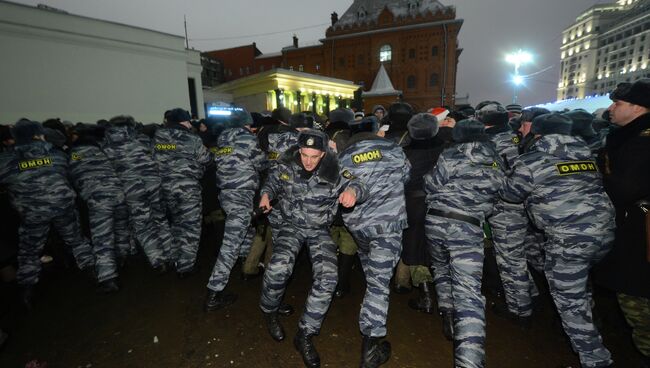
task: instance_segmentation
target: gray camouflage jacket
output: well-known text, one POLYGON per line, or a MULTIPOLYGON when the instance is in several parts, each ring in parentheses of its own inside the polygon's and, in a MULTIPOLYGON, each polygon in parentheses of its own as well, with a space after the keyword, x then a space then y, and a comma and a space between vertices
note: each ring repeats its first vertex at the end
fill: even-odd
POLYGON ((524 203, 535 226, 551 235, 563 236, 584 234, 598 236, 614 230, 614 210, 611 202, 604 190, 601 175, 589 149, 582 139, 566 135, 551 134, 542 137, 533 144, 528 152, 518 157, 514 162, 512 173, 506 179, 500 194, 506 202, 524 203))
POLYGON ((153 158, 157 162, 162 182, 165 186, 171 183, 188 182, 197 183, 203 175, 205 168, 211 161, 211 157, 210 153, 204 145, 200 137, 191 131, 191 130, 179 125, 157 129, 152 142, 153 158))
POLYGON ((107 156, 101 149, 98 142, 89 139, 74 142, 70 150, 70 154, 68 164, 68 172, 71 182, 77 190, 81 198, 86 201, 109 201, 115 203, 120 203, 124 200, 124 196, 121 183, 116 174, 107 156))
POLYGON ((223 131, 219 136, 217 140, 217 146, 211 149, 215 157, 217 181, 217 186, 221 189, 242 189, 255 191, 259 188, 260 177, 259 172, 264 168, 266 161, 265 156, 259 147, 256 137, 249 131, 244 128, 231 128, 223 131))

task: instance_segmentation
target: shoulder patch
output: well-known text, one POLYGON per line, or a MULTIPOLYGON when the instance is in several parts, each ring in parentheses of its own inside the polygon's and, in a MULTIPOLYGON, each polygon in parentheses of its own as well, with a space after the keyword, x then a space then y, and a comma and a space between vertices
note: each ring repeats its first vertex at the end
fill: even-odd
POLYGON ((273 151, 268 153, 268 159, 271 160, 277 160, 279 158, 280 154, 277 152, 276 152, 273 151))
POLYGON ((74 161, 78 161, 82 159, 82 156, 79 154, 75 152, 74 151, 71 155, 71 159, 74 161))
POLYGON ((177 145, 176 144, 162 143, 158 143, 153 147, 158 151, 166 151, 175 150, 177 149, 177 145))
POLYGON ((639 136, 646 137, 650 137, 650 128, 649 128, 647 129, 646 129, 640 132, 639 136))
POLYGON ((221 156, 228 155, 232 154, 233 150, 233 147, 228 146, 217 149, 215 149, 214 154, 217 156, 221 156))
POLYGON ((18 164, 20 171, 37 168, 45 166, 52 166, 52 159, 49 157, 45 157, 41 158, 33 159, 21 161, 18 164))
POLYGON ((568 175, 589 172, 598 172, 598 168, 595 161, 573 161, 569 162, 565 162, 556 164, 556 168, 559 175, 568 175))
POLYGON ((279 178, 284 181, 290 181, 291 177, 290 178, 289 174, 285 173, 280 173, 280 174, 279 178))
POLYGON ((520 137, 518 136, 513 136, 511 140, 513 144, 518 145, 521 141, 520 137))
POLYGON ((348 170, 344 170, 342 173, 342 176, 347 179, 351 180, 355 178, 355 176, 351 174, 348 170))
POLYGON ((374 150, 362 153, 356 154, 352 156, 352 160, 355 165, 359 165, 366 162, 375 161, 379 161, 384 157, 379 149, 375 149, 377 150, 374 150))

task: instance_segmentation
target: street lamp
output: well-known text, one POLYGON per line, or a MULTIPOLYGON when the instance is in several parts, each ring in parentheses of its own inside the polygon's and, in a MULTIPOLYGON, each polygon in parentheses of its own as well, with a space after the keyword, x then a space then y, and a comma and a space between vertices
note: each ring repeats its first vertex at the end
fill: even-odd
POLYGON ((514 73, 512 77, 513 89, 513 103, 517 103, 517 86, 522 85, 524 82, 525 77, 519 74, 519 68, 523 65, 532 62, 533 56, 528 52, 520 50, 506 55, 505 60, 508 63, 514 65, 514 73))

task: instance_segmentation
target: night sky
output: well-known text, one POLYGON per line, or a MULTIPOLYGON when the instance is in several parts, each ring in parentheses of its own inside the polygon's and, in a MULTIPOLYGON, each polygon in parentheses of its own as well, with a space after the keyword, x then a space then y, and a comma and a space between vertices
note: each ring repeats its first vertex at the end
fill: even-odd
MULTIPOLYGON (((529 105, 555 100, 559 73, 561 32, 573 22, 579 14, 594 4, 615 2, 604 0, 442 0, 443 5, 456 5, 458 18, 465 19, 460 34, 460 47, 465 49, 460 57, 457 84, 457 95, 469 94, 472 105, 489 98, 506 104, 511 102, 513 90, 508 78, 514 69, 504 61, 505 53, 519 49, 529 50, 535 57, 534 63, 521 68, 521 74, 526 75, 546 70, 532 77, 518 93, 520 104, 529 105)), ((330 14, 335 11, 341 16, 353 0, 306 1, 270 0, 95 0, 13 0, 19 3, 34 5, 41 3, 80 15, 132 25, 178 35, 184 35, 183 16, 186 15, 190 47, 205 51, 255 43, 263 53, 273 53, 290 44, 294 33, 299 37, 301 45, 311 44, 324 37, 330 22, 330 14)))

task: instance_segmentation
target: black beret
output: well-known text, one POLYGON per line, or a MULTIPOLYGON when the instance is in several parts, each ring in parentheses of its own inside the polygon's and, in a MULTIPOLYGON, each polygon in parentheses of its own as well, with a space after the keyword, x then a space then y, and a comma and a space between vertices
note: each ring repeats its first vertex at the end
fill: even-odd
POLYGON ((418 113, 412 117, 409 121, 407 125, 410 137, 415 140, 425 140, 433 138, 437 134, 439 127, 438 120, 434 115, 427 113, 418 113))
POLYGON ((471 119, 466 119, 456 123, 452 131, 452 136, 454 141, 458 143, 462 143, 480 141, 485 141, 489 140, 489 137, 485 131, 485 125, 481 122, 477 120, 471 119))
POLYGON ((188 121, 188 123, 191 119, 189 112, 181 108, 175 108, 165 113, 165 117, 168 123, 179 123, 188 121))
POLYGON ((632 83, 622 83, 617 86, 615 90, 610 93, 610 98, 614 101, 620 100, 647 108, 650 108, 650 79, 644 78, 632 83))
POLYGON ((350 128, 351 133, 354 134, 362 132, 378 133, 377 132, 379 129, 379 120, 373 115, 369 115, 371 116, 367 116, 360 120, 354 121, 348 124, 350 128))
POLYGON ((545 135, 554 134, 571 135, 572 127, 572 120, 568 117, 559 113, 550 113, 537 116, 533 119, 531 127, 531 133, 536 134, 545 135))
POLYGON ((284 107, 281 107, 274 109, 271 114, 271 117, 276 120, 280 121, 286 124, 289 124, 290 120, 292 114, 290 110, 284 107))
POLYGON ((586 111, 582 109, 576 109, 571 111, 563 114, 572 120, 572 129, 571 134, 575 136, 587 137, 592 137, 596 135, 596 133, 592 125, 594 120, 594 116, 586 111))
POLYGON ((298 138, 298 143, 299 147, 304 148, 310 148, 322 151, 326 151, 328 146, 328 136, 323 132, 317 130, 311 129, 305 129, 299 133, 298 138))
POLYGON ((338 108, 329 112, 329 120, 331 123, 342 122, 349 124, 354 121, 354 113, 351 109, 345 108, 338 108))
POLYGON ((17 122, 14 125, 11 129, 11 133, 17 145, 21 145, 30 143, 35 135, 45 135, 44 129, 40 122, 33 121, 26 119, 22 119, 17 122))

